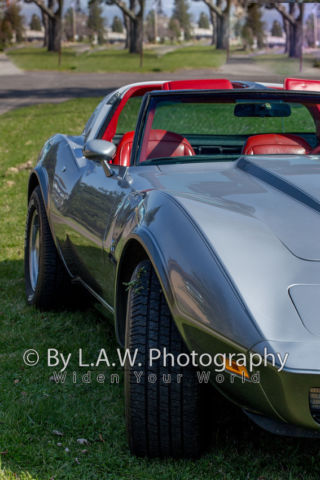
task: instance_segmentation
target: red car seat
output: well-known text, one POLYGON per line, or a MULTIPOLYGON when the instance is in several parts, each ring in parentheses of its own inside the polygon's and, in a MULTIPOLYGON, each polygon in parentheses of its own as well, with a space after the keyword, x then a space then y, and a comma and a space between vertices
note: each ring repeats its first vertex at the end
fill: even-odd
MULTIPOLYGON (((164 130, 151 130, 147 148, 147 155, 146 159, 150 159, 160 157, 189 156, 196 155, 192 147, 186 138, 176 133, 164 130)), ((130 166, 130 161, 134 135, 135 131, 132 131, 124 134, 117 148, 116 154, 112 164, 124 166, 130 166)))
POLYGON ((307 142, 299 136, 290 134, 263 134, 249 137, 244 145, 242 153, 246 155, 259 155, 266 154, 264 155, 275 154, 306 154, 310 152, 311 148, 307 142))

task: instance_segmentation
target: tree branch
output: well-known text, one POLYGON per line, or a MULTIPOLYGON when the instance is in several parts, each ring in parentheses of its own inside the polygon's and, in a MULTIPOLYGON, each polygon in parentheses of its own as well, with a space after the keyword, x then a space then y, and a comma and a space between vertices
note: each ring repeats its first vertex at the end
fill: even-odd
POLYGON ((46 6, 42 1, 43 0, 25 0, 26 3, 33 3, 39 7, 42 12, 52 19, 54 19, 55 15, 53 11, 46 6))
POLYGON ((55 13, 56 15, 61 16, 63 11, 63 4, 64 0, 58 0, 58 7, 55 13))
POLYGON ((223 13, 228 14, 229 14, 231 6, 231 0, 226 0, 226 5, 223 13))
POLYGON ((210 10, 218 16, 221 17, 223 16, 223 12, 210 0, 203 0, 203 2, 207 5, 210 10))
POLYGON ((288 13, 283 5, 276 3, 271 3, 269 6, 268 4, 268 8, 272 8, 277 10, 282 16, 282 17, 287 20, 292 24, 290 25, 295 25, 296 21, 294 17, 288 13))
POLYGON ((145 4, 145 0, 138 0, 139 5, 140 7, 139 11, 137 15, 137 17, 143 17, 144 13, 145 4))
POLYGON ((106 3, 109 5, 115 5, 119 7, 126 16, 130 18, 133 22, 136 22, 137 18, 137 17, 132 10, 130 10, 122 0, 106 0, 106 3))

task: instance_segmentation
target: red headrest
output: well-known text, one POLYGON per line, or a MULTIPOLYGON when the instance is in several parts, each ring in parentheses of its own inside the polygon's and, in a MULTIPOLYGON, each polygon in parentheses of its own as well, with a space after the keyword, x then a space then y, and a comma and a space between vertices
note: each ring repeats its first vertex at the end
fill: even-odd
POLYGON ((157 129, 159 130, 151 130, 148 143, 146 160, 147 159, 162 157, 192 156, 196 154, 193 149, 188 140, 181 135, 173 132, 157 129))
POLYGON ((285 134, 263 134, 249 137, 244 145, 242 153, 248 155, 291 154, 305 154, 310 152, 311 148, 309 144, 303 139, 297 135, 285 134))
MULTIPOLYGON (((187 156, 196 155, 192 147, 186 138, 176 133, 157 129, 159 130, 151 130, 147 148, 147 159, 162 157, 187 156)), ((134 136, 135 131, 132 131, 124 134, 117 148, 117 151, 113 163, 118 165, 129 166, 134 136)))

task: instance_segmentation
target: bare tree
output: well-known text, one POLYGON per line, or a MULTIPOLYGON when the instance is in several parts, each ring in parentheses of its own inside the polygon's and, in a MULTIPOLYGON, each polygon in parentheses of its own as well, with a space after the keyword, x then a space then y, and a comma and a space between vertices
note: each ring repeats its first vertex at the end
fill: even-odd
POLYGON ((265 7, 268 8, 272 8, 278 11, 282 17, 284 29, 286 34, 286 51, 290 57, 295 58, 299 58, 301 54, 302 50, 303 42, 303 27, 304 7, 304 3, 289 3, 289 7, 287 11, 286 7, 282 4, 277 2, 272 2, 265 7))
POLYGON ((215 43, 217 49, 224 49, 228 50, 229 46, 229 38, 230 16, 231 0, 194 0, 197 1, 202 1, 206 4, 210 11, 211 21, 215 22, 215 43))
POLYGON ((106 0, 107 5, 115 5, 119 7, 124 15, 124 17, 129 20, 125 22, 127 27, 129 22, 129 29, 127 28, 128 36, 127 41, 130 54, 131 53, 136 53, 143 54, 143 36, 144 32, 143 27, 143 22, 145 6, 145 0, 129 0, 129 6, 122 0, 106 0))
POLYGON ((64 0, 49 0, 46 5, 43 0, 24 0, 28 3, 33 3, 38 6, 41 11, 43 18, 43 22, 45 26, 46 30, 45 35, 46 46, 49 51, 60 52, 61 48, 62 28, 62 18, 63 4, 64 0))

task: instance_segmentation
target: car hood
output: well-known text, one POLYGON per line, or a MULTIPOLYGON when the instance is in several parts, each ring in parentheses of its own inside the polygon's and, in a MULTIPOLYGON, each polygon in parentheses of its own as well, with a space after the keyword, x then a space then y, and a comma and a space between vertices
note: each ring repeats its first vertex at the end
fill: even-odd
POLYGON ((251 157, 247 156, 235 162, 166 165, 159 167, 157 177, 157 188, 164 190, 178 201, 201 230, 239 292, 266 339, 296 342, 315 339, 314 335, 320 335, 320 329, 309 328, 303 317, 303 308, 291 299, 289 293, 292 285, 307 285, 303 293, 305 300, 298 298, 301 305, 312 298, 316 310, 318 297, 307 293, 308 285, 318 285, 320 291, 320 161, 318 156, 287 156, 251 157))
POLYGON ((320 160, 318 156, 285 156, 241 157, 236 163, 226 163, 161 166, 163 187, 185 207, 210 239, 220 227, 220 222, 216 222, 222 215, 232 215, 233 223, 227 229, 229 233, 238 233, 241 223, 260 222, 262 227, 269 229, 278 240, 296 257, 310 261, 320 261, 320 241, 316 241, 320 236, 320 160))

